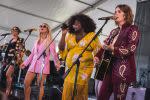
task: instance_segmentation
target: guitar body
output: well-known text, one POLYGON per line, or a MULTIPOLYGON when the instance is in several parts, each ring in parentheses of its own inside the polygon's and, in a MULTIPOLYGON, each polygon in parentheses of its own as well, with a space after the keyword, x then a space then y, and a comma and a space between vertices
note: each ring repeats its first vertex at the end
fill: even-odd
MULTIPOLYGON (((107 50, 102 49, 105 50, 101 53, 102 55, 102 59, 99 64, 96 65, 97 68, 95 76, 95 79, 102 80, 103 80, 107 72, 111 69, 110 66, 112 56, 112 52, 111 52, 107 50)), ((110 45, 112 43, 114 38, 116 38, 114 37, 118 35, 116 34, 118 34, 120 29, 118 28, 116 29, 115 30, 111 32, 110 36, 106 39, 105 44, 110 45)))
POLYGON ((110 68, 110 65, 109 67, 111 60, 111 56, 113 56, 109 53, 111 52, 105 51, 104 50, 103 57, 100 63, 96 65, 96 68, 95 79, 99 80, 103 80, 103 79, 110 68))

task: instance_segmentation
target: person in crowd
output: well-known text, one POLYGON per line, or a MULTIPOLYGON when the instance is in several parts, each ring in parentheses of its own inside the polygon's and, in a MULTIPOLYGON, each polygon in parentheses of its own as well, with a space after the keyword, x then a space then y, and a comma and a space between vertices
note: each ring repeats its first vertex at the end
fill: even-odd
POLYGON ((47 23, 43 23, 43 24, 39 26, 39 37, 35 43, 34 44, 33 48, 29 57, 22 63, 20 67, 23 68, 26 66, 28 66, 30 64, 29 68, 25 77, 24 84, 24 88, 25 100, 30 100, 30 96, 31 90, 30 86, 36 74, 37 74, 37 82, 40 88, 39 95, 38 99, 41 100, 44 94, 44 82, 48 74, 50 74, 50 53, 53 56, 55 65, 55 66, 58 70, 60 66, 60 64, 59 60, 55 48, 56 50, 54 42, 50 42, 52 41, 51 30, 48 24, 47 23), (40 56, 41 55, 43 56, 40 56))
POLYGON ((6 73, 6 95, 10 95, 12 82, 12 77, 14 73, 14 71, 15 71, 20 68, 18 67, 20 64, 22 60, 23 54, 24 56, 24 52, 25 50, 24 45, 23 43, 24 39, 19 37, 19 33, 21 32, 20 28, 16 26, 14 26, 13 28, 12 26, 11 33, 12 37, 8 44, 7 48, 6 49, 4 60, 4 61, 3 65, 5 66, 6 64, 6 69, 5 67, 6 73), (23 48, 20 48, 21 47, 23 48))
MULTIPOLYGON (((125 100, 128 88, 131 82, 135 82, 136 80, 136 72, 135 57, 134 59, 136 49, 138 45, 140 34, 137 26, 136 25, 132 25, 133 21, 133 16, 131 8, 128 5, 124 4, 119 4, 121 5, 117 5, 115 9, 114 20, 116 24, 118 27, 112 30, 110 33, 109 37, 104 41, 104 45, 101 47, 104 49, 99 50, 95 58, 101 60, 102 50, 110 52, 112 57, 108 69, 104 78, 103 79, 102 86, 101 86, 98 98, 98 100, 109 100, 110 97, 113 91, 114 95, 114 100, 125 100)), ((99 62, 98 60, 95 61, 99 62)))
MULTIPOLYGON (((62 36, 60 41, 59 44, 60 55, 63 60, 65 60, 66 64, 65 64, 67 68, 70 68, 72 65, 77 59, 80 54, 85 48, 94 36, 95 34, 94 32, 96 28, 96 26, 94 22, 89 16, 82 14, 78 14, 71 16, 68 22, 68 29, 66 29, 62 30, 62 36)), ((87 100, 88 98, 88 82, 90 78, 94 67, 93 56, 98 50, 101 46, 100 42, 98 38, 97 38, 92 41, 92 42, 84 52, 79 60, 80 64, 79 68, 79 72, 76 85, 76 92, 74 96, 74 100, 87 100)), ((64 81, 64 85, 62 97, 62 100, 72 100, 73 96, 74 86, 76 71, 76 65, 74 65, 70 72, 66 77, 64 81)))

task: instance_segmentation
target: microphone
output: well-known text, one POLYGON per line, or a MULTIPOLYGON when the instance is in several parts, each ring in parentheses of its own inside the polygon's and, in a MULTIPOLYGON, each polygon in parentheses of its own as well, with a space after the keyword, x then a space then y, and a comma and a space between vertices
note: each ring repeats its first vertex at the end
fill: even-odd
POLYGON ((3 33, 5 34, 1 34, 0 36, 6 36, 12 34, 10 33, 3 33))
POLYGON ((114 16, 109 16, 107 17, 102 17, 97 19, 100 20, 111 20, 109 19, 115 20, 117 18, 114 16))
POLYGON ((37 29, 33 28, 29 29, 24 30, 24 32, 28 32, 37 31, 37 29))
POLYGON ((69 26, 65 23, 63 23, 61 27, 61 29, 67 29, 68 27, 69 26))

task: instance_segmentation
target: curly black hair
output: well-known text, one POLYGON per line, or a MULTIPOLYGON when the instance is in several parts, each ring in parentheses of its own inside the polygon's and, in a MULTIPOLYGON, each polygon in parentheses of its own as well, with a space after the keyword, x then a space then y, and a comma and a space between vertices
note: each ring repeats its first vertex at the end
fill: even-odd
POLYGON ((71 16, 68 22, 69 32, 74 34, 75 32, 74 27, 73 29, 73 24, 74 24, 76 20, 80 22, 82 27, 86 33, 93 32, 94 32, 96 28, 96 24, 95 23, 89 16, 82 14, 77 14, 72 16, 71 16))

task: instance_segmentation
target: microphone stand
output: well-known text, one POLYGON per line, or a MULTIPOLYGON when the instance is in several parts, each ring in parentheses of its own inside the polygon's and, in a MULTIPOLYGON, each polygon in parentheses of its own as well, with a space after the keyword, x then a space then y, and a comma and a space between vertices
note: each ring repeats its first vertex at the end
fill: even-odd
POLYGON ((2 36, 4 37, 0 39, 0 41, 4 39, 7 35, 4 35, 6 36, 2 36))
MULTIPOLYGON (((5 68, 4 71, 6 71, 6 68, 7 70, 10 65, 13 60, 14 62, 15 57, 15 55, 10 62, 5 68)), ((25 40, 24 40, 23 44, 25 44, 26 41, 31 34, 32 31, 29 31, 29 33, 25 40)), ((8 47, 6 50, 7 52, 8 47)), ((8 45, 9 45, 9 44, 8 43, 8 45)))
MULTIPOLYGON (((57 36, 58 36, 61 31, 59 31, 56 35, 48 45, 40 55, 37 59, 38 61, 42 55, 45 59, 46 55, 46 49, 49 48, 49 47, 53 42, 57 36)), ((41 75, 40 78, 41 81, 42 77, 44 67, 42 67, 40 75, 41 75)), ((44 60, 42 61, 44 62, 44 60)), ((44 64, 45 63, 43 63, 43 64, 44 64)))
MULTIPOLYGON (((37 59, 38 61, 41 57, 42 55, 43 57, 42 63, 42 67, 40 73, 39 87, 39 92, 40 90, 40 83, 41 85, 43 71, 45 67, 45 62, 44 64, 46 55, 46 49, 49 48, 49 47, 53 42, 57 36, 58 36, 61 31, 61 29, 55 36, 45 49, 43 51, 37 59)), ((38 92, 38 94, 39 94, 39 93, 38 92)))
POLYGON ((72 69, 75 64, 77 65, 76 68, 76 73, 75 77, 74 88, 73 93, 72 100, 74 100, 74 98, 77 93, 76 94, 77 90, 76 87, 78 74, 79 72, 80 61, 79 60, 82 56, 82 55, 86 50, 88 47, 93 41, 94 39, 95 41, 95 39, 99 34, 100 33, 101 33, 104 26, 105 26, 109 19, 108 19, 106 20, 105 20, 104 24, 102 26, 99 30, 95 35, 84 49, 80 54, 76 60, 77 61, 74 61, 72 65, 66 72, 63 76, 64 80, 66 78, 72 69))
MULTIPOLYGON (((22 85, 18 83, 20 83, 20 79, 22 70, 20 67, 19 72, 17 82, 17 83, 20 87, 22 85)), ((32 31, 33 30, 30 30, 28 35, 25 39, 23 43, 24 45, 25 48, 25 43, 29 36, 31 35, 32 31)))

